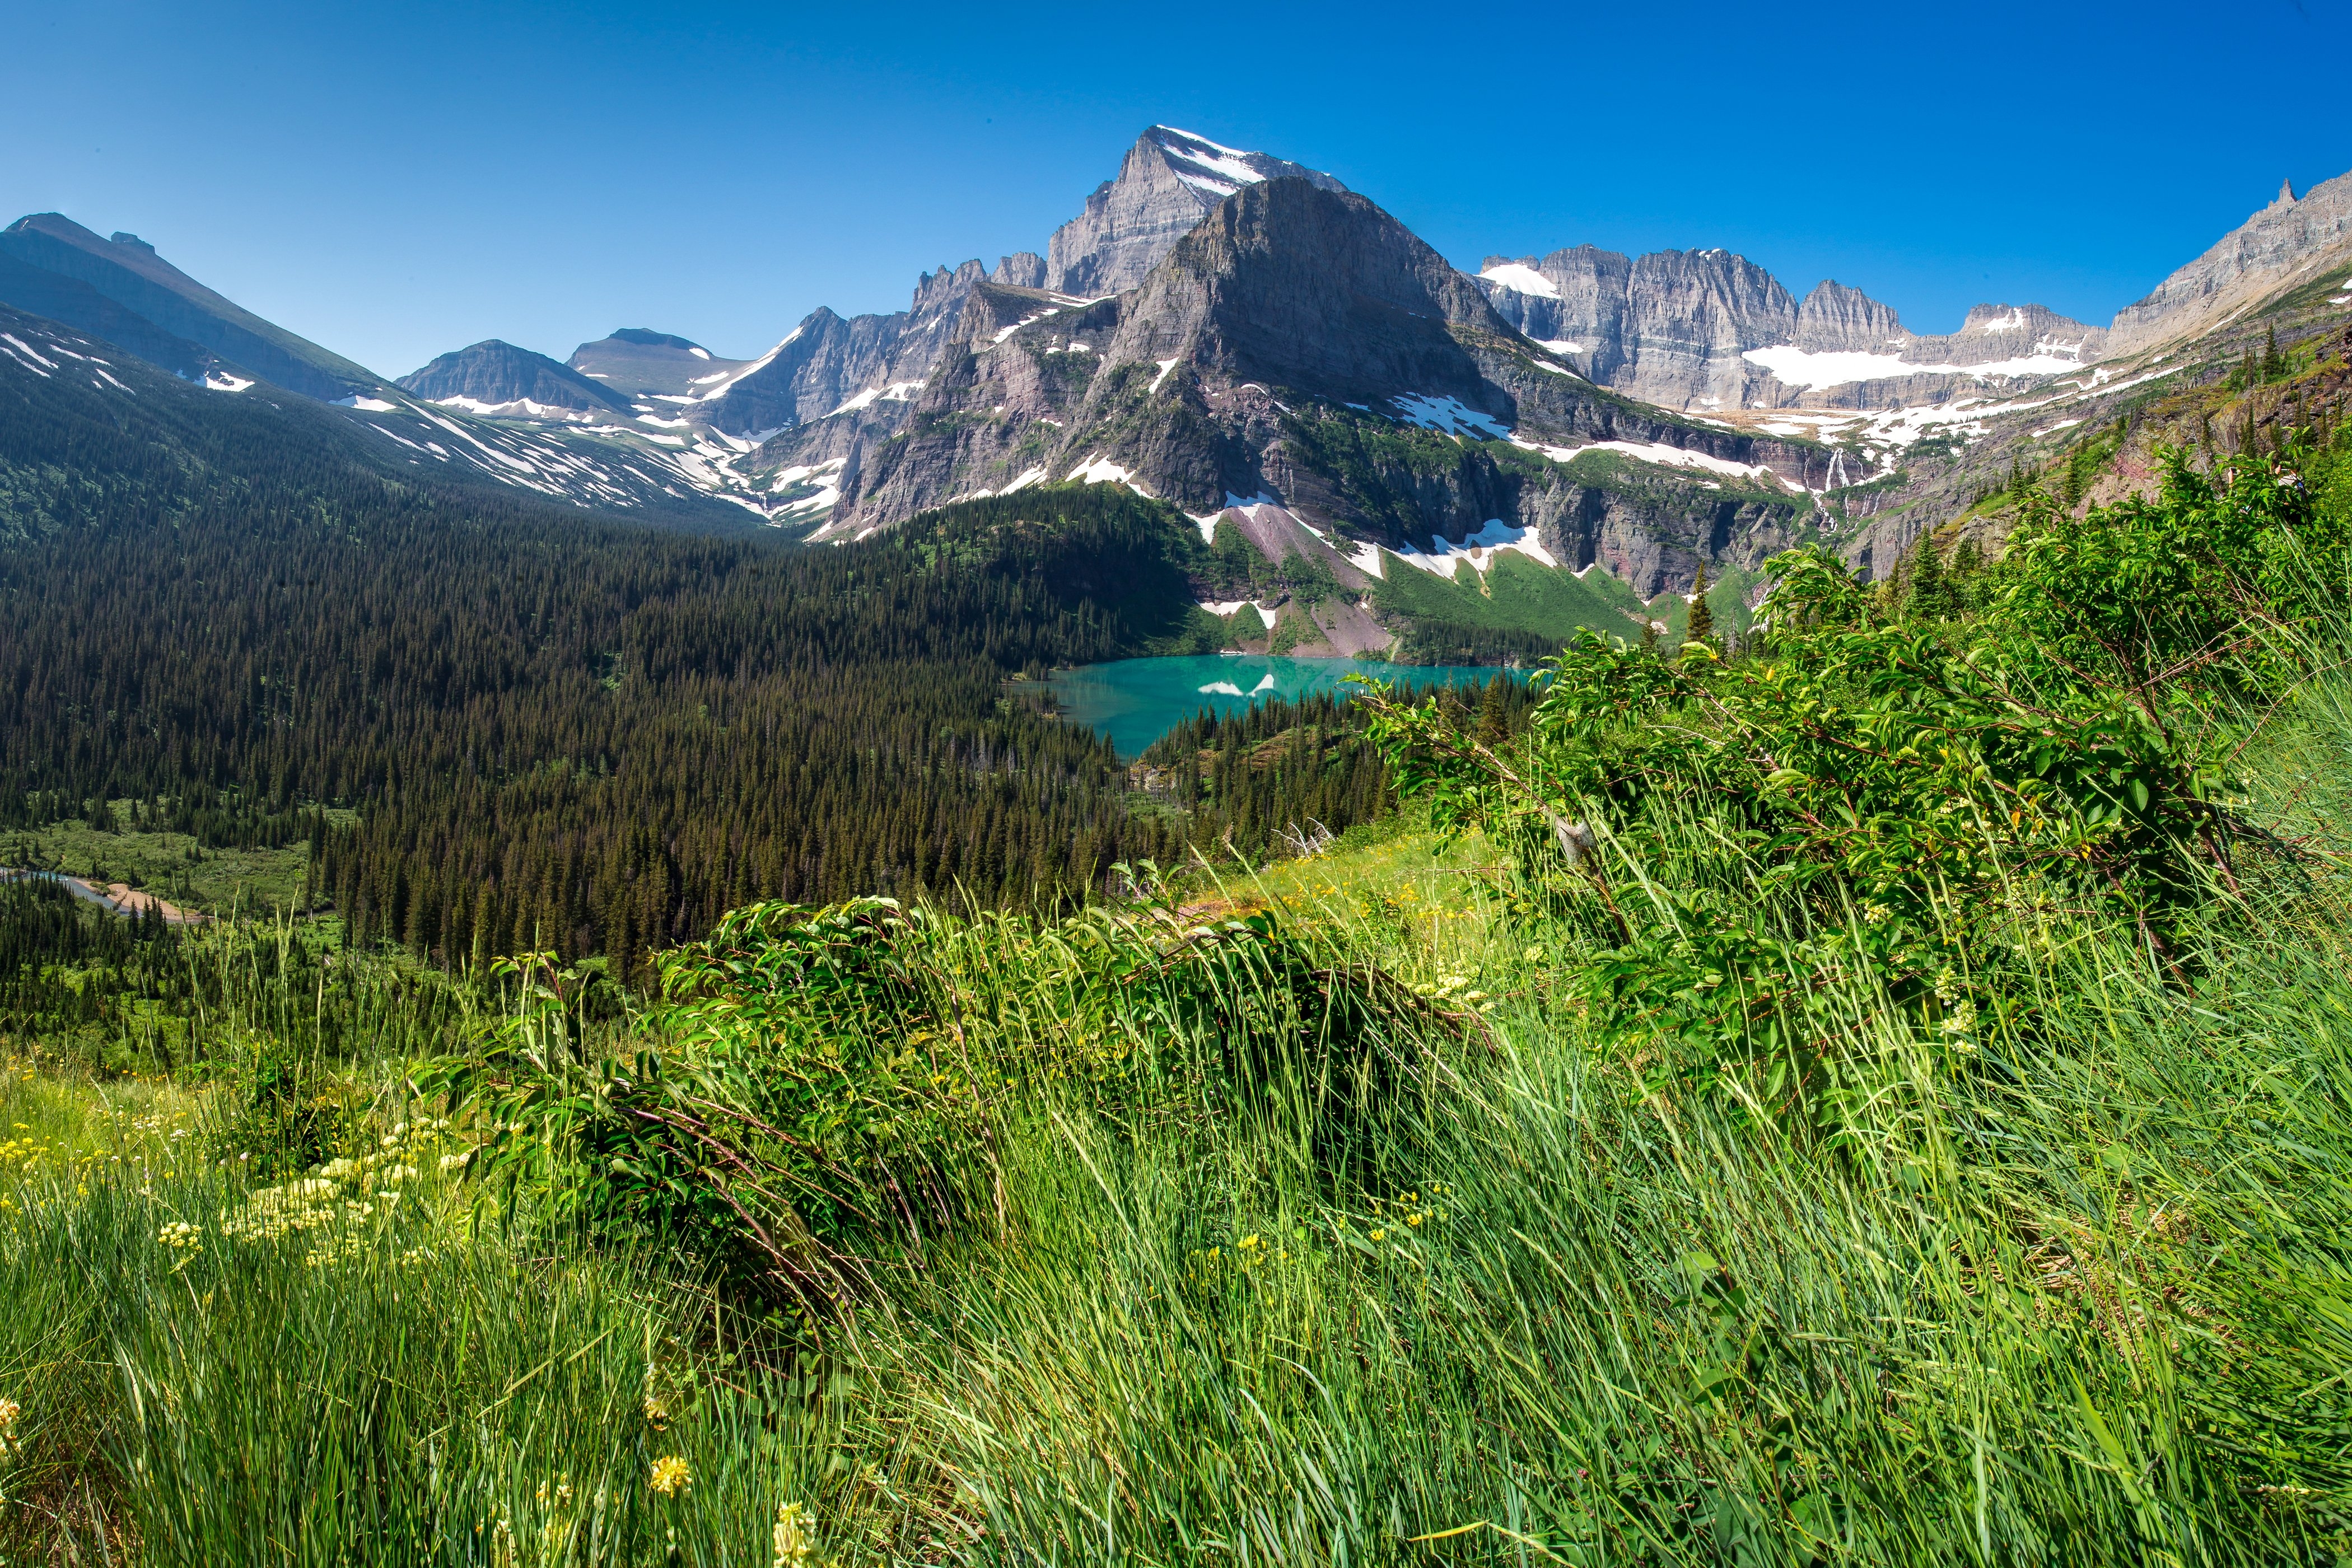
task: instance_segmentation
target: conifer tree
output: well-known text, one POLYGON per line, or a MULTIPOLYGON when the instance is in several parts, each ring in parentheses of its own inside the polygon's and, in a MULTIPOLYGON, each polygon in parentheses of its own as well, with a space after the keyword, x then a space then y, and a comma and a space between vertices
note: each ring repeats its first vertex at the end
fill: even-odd
POLYGON ((1508 737, 1508 728, 1504 690, 1509 679, 1508 676, 1497 676, 1488 682, 1480 705, 1476 735, 1478 742, 1490 749, 1500 746, 1508 737))
POLYGON ((1703 559, 1698 566, 1687 618, 1685 643, 1701 645, 1713 648, 1715 645, 1713 615, 1708 601, 1709 582, 1706 564, 1703 559))
POLYGON ((1931 533, 1923 534, 1916 546, 1911 569, 1907 607, 1911 619, 1938 622, 1948 617, 1952 610, 1951 596, 1943 563, 1931 533))

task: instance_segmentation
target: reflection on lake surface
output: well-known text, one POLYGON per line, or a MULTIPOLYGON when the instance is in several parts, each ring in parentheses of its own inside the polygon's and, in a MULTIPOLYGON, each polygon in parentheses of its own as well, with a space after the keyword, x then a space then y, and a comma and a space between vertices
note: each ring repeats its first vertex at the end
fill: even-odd
POLYGON ((1344 696, 1355 689, 1342 684, 1356 674, 1418 688, 1483 682, 1502 671, 1491 667, 1409 666, 1343 660, 1244 656, 1208 656, 1127 659, 1055 672, 1047 682, 1069 721, 1087 726, 1109 738, 1122 757, 1131 760, 1174 725, 1206 708, 1222 715, 1243 711, 1255 700, 1277 697, 1290 701, 1328 693, 1344 696))

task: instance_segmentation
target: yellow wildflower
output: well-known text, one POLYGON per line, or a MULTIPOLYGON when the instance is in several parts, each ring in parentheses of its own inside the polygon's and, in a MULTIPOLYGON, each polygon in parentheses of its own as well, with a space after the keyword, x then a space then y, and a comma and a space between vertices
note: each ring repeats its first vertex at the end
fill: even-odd
POLYGON ((688 1462, 680 1457, 673 1455, 656 1459, 652 1466, 650 1482, 653 1490, 665 1497, 674 1497, 691 1487, 692 1479, 688 1462))
POLYGON ((798 1568, 812 1555, 813 1546, 805 1522, 805 1511, 800 1503, 780 1503, 772 1533, 773 1568, 798 1568))

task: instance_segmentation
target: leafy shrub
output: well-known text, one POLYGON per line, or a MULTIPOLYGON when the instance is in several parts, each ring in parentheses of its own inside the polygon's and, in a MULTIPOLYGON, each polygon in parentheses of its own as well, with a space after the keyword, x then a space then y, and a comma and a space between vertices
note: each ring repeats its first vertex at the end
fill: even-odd
POLYGON ((2237 889, 2245 860, 2280 851, 2238 810, 2237 731, 2217 718, 2221 697, 2278 689, 2298 657, 2293 632, 2320 606, 2305 585, 2342 541, 2315 519, 2297 475, 2276 463, 2241 462, 2222 479, 2198 474, 2174 455, 2161 496, 2074 518, 2044 500, 2030 505, 1985 614, 1952 627, 1897 623, 1830 552, 1811 546, 1773 562, 1769 658, 1727 665, 1695 643, 1675 661, 1587 633, 1554 662, 1527 742, 1507 754, 1461 736, 1431 704, 1376 703, 1374 729, 1403 794, 1421 794, 1447 827, 1478 826, 1517 846, 1528 907, 1567 921, 1585 941, 1582 994, 1606 1036, 1635 1054, 1660 1045, 1669 1071, 1783 1103, 1821 1073, 1821 1042, 1838 1034, 1857 986, 1883 993, 1925 1037, 1972 1050, 1980 1009, 2015 1010, 2023 993, 2003 983, 2025 948, 2084 918, 2121 917, 2176 965, 2176 928, 2188 912, 2237 889))
POLYGON ((1476 1021, 1433 1005, 1371 965, 1341 962, 1262 913, 1207 924, 1187 918, 1161 898, 1140 910, 1097 910, 1045 926, 1006 917, 952 921, 876 898, 814 910, 773 903, 735 910, 709 938, 666 960, 667 1003, 633 1030, 625 1053, 599 1052, 581 1025, 583 977, 537 958, 505 965, 516 999, 470 1053, 433 1065, 419 1079, 475 1136, 472 1175, 604 1237, 679 1247, 777 1305, 830 1317, 881 1268, 922 1267, 930 1247, 992 1209, 992 1150, 1006 1121, 1067 1095, 1129 1129, 1236 1115, 1281 1118, 1296 1145, 1337 1180, 1368 1180, 1371 1128, 1438 1080, 1431 1044, 1470 1039, 1476 1021))

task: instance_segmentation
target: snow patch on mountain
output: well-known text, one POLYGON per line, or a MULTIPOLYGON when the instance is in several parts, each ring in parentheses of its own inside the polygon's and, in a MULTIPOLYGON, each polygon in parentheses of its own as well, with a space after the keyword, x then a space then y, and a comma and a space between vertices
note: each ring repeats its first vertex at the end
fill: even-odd
POLYGON ((1132 470, 1118 464, 1105 457, 1097 456, 1073 468, 1066 477, 1069 481, 1123 484, 1139 495, 1150 498, 1152 492, 1134 480, 1132 470))
MULTIPOLYGON (((1977 379, 2055 375, 2081 369, 2080 346, 2043 340, 2029 354, 1979 364, 1915 363, 1895 355, 1864 351, 1811 351, 1786 344, 1745 351, 1740 357, 1767 370, 1789 386, 1807 389, 1916 375, 1963 375, 1977 379)), ((2003 321, 1991 330, 2008 330, 2013 324, 2003 321)))
POLYGON ((1478 277, 1519 293, 1554 300, 1561 298, 1558 286, 1535 268, 1521 262, 1506 262, 1486 267, 1478 277))
POLYGON ((915 379, 866 389, 850 397, 824 417, 830 417, 866 407, 878 400, 909 402, 928 384, 924 379, 915 379))
POLYGON ((1423 552, 1409 542, 1402 551, 1393 552, 1410 564, 1450 579, 1463 561, 1482 575, 1491 569, 1503 552, 1518 552, 1555 569, 1563 564, 1538 541, 1532 528, 1516 527, 1500 519, 1492 519, 1456 544, 1441 535, 1433 538, 1431 551, 1423 552))
POLYGON ((1489 416, 1469 407, 1452 396, 1433 397, 1421 395, 1402 395, 1390 399, 1406 423, 1454 436, 1467 434, 1475 437, 1507 439, 1512 432, 1489 416))
POLYGON ((1696 469, 1789 489, 1798 488, 1767 466, 1747 464, 1658 442, 1642 443, 1609 439, 1570 448, 1513 437, 1512 445, 1538 453, 1555 461, 1565 463, 1591 452, 1612 452, 1646 463, 1664 467, 1696 469))

